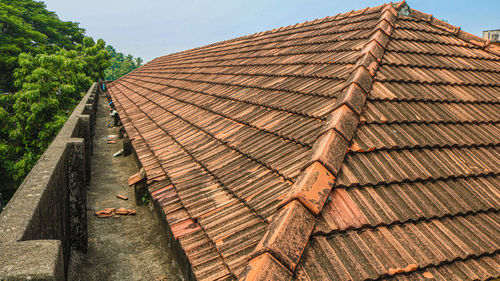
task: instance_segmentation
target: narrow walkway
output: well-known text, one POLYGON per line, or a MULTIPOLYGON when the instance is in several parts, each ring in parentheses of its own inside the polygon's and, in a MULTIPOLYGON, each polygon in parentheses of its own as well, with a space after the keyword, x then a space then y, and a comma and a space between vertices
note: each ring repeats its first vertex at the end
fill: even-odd
POLYGON ((128 177, 137 172, 138 168, 133 155, 113 157, 113 153, 123 148, 119 139, 116 144, 107 144, 107 135, 118 135, 118 128, 108 128, 107 124, 112 120, 104 96, 99 96, 94 143, 94 154, 92 158, 92 180, 87 195, 89 246, 89 250, 87 254, 74 253, 72 259, 69 270, 69 280, 182 280, 179 270, 171 252, 164 245, 164 234, 160 227, 155 220, 153 212, 150 206, 137 206, 135 202, 134 189, 128 186, 128 177), (98 218, 93 215, 95 211, 111 207, 116 208, 123 207, 136 210, 138 215, 113 218, 98 218), (126 201, 117 198, 118 193, 130 198, 126 201))

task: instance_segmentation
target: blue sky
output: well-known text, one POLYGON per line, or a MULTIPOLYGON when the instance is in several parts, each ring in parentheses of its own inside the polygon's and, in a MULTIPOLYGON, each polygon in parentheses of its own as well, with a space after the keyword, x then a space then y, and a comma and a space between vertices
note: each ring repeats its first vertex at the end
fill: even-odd
MULTIPOLYGON (((181 0, 87 0, 83 1, 69 0, 44 0, 48 9, 57 13, 61 19, 79 22, 81 27, 87 29, 87 34, 95 38, 102 38, 121 52, 141 57, 146 61, 163 55, 245 35, 315 19, 372 6, 376 6, 386 2, 371 0, 288 0, 284 1, 270 0, 181 0)), ((440 19, 446 20, 451 24, 459 26, 466 31, 480 36, 483 30, 500 29, 500 0, 410 0, 406 2, 413 8, 431 14, 440 19)))

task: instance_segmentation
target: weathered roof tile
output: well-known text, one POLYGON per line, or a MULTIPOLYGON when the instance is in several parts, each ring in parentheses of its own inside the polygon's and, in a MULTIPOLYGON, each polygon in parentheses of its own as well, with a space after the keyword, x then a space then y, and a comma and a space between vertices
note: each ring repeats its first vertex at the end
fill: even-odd
POLYGON ((228 280, 240 277, 249 280, 283 279, 314 280, 360 280, 373 279, 422 280, 433 278, 445 280, 484 280, 499 277, 500 221, 498 214, 500 199, 500 52, 489 42, 401 3, 388 4, 229 40, 158 58, 109 85, 109 91, 147 176, 150 192, 190 262, 195 276, 200 280, 228 280), (315 177, 325 171, 325 177, 315 177))

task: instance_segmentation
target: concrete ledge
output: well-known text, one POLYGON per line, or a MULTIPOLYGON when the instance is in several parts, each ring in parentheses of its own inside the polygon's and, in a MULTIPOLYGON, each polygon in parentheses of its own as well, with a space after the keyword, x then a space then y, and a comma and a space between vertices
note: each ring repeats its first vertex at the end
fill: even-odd
POLYGON ((94 83, 82 99, 58 134, 25 179, 4 210, 0 215, 0 280, 45 280, 65 280, 71 249, 86 252, 87 238, 85 186, 90 182, 90 157, 92 153, 92 140, 98 94, 100 84, 94 83))
POLYGON ((43 241, 30 241, 20 242, 10 245, 2 245, 2 253, 0 256, 1 271, 0 280, 64 280, 64 264, 62 247, 60 241, 56 240, 47 240, 43 241))

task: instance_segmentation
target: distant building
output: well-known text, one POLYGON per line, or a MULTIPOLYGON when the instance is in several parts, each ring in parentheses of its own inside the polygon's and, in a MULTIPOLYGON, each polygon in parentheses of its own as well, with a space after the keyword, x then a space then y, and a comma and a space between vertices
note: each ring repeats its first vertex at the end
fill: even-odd
POLYGON ((483 31, 483 37, 484 39, 488 39, 493 43, 498 44, 496 45, 500 44, 500 29, 496 29, 498 30, 489 30, 483 31))

